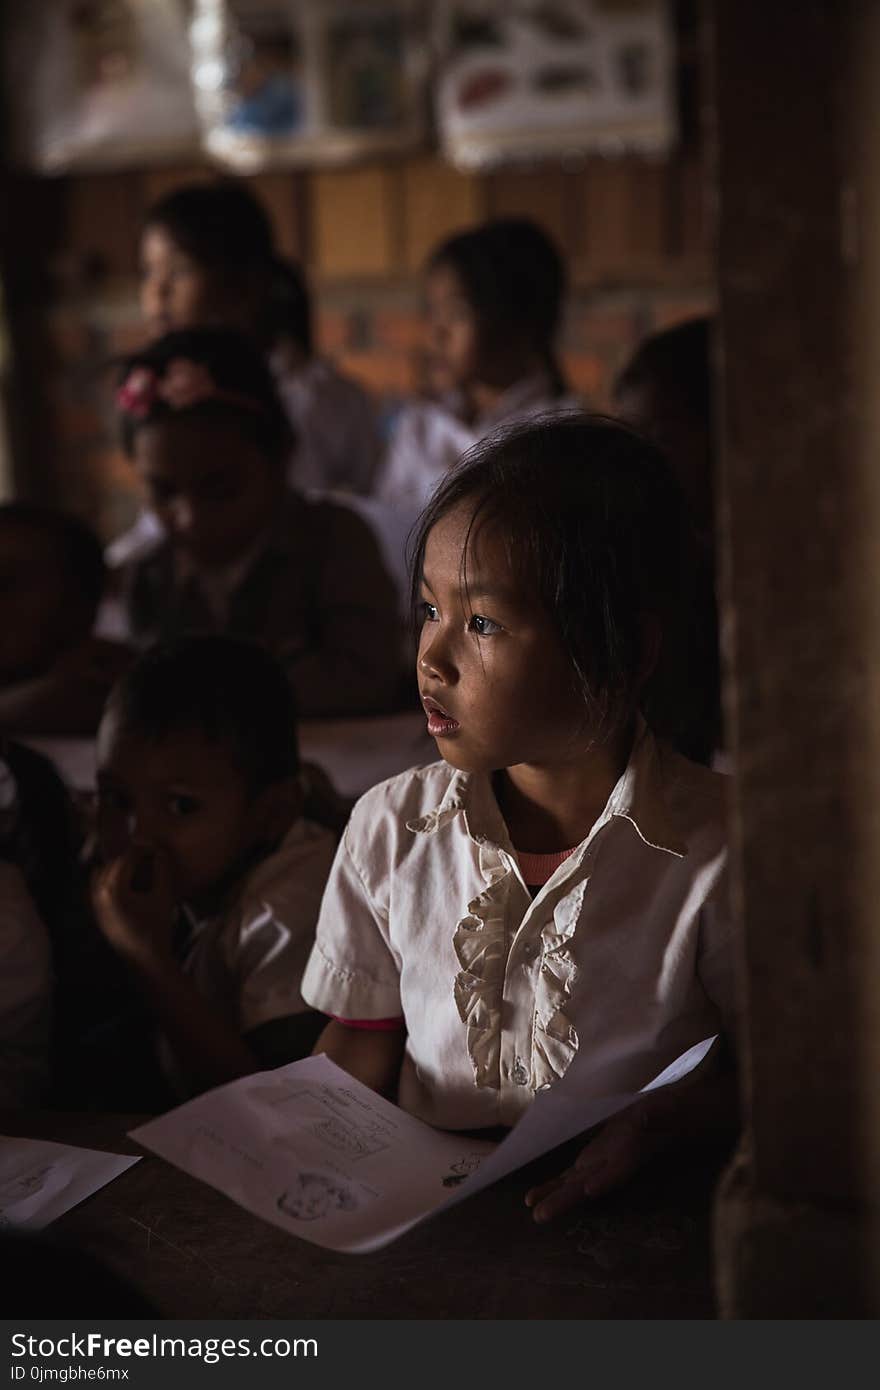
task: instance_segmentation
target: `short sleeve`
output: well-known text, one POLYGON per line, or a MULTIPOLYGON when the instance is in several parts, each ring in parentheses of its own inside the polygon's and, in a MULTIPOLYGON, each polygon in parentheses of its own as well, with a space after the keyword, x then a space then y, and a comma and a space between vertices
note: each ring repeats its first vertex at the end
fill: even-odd
POLYGON ((308 1003, 327 1014, 359 1020, 386 1019, 402 1015, 399 968, 389 944, 387 915, 372 897, 352 855, 351 823, 338 848, 322 903, 314 944, 303 979, 302 992, 308 1003))
POLYGON ((331 832, 307 822, 296 824, 278 851, 261 865, 249 879, 237 915, 224 926, 220 953, 235 981, 240 1032, 247 1033, 263 1024, 309 1011, 301 993, 302 978, 314 940, 321 899, 336 847, 331 832))
POLYGON ((235 966, 238 983, 238 1003, 239 1027, 242 1033, 246 1033, 267 1022, 307 1011, 308 1007, 301 995, 300 986, 305 966, 313 941, 312 931, 295 931, 284 921, 271 904, 267 903, 241 929, 235 966))
POLYGON ((730 903, 730 889, 728 876, 725 870, 719 877, 701 910, 698 974, 706 994, 718 1010, 722 1020, 725 1036, 733 1049, 737 1051, 740 1020, 742 1009, 740 994, 737 954, 730 903))

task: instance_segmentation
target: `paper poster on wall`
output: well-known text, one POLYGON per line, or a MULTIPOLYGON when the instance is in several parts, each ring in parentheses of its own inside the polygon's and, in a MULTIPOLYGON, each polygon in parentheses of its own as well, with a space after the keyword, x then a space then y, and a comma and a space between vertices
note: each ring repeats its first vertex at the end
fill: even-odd
POLYGON ((437 0, 434 38, 439 61, 435 85, 435 113, 442 150, 451 161, 463 169, 488 169, 504 163, 583 155, 587 153, 661 155, 668 151, 675 139, 674 52, 671 17, 666 0, 437 0))
POLYGON ((427 75, 426 8, 412 0, 207 0, 196 0, 191 32, 193 86, 207 153, 236 170, 253 171, 265 167, 346 161, 365 155, 392 152, 414 146, 424 137, 427 75))
POLYGON ((106 169, 194 156, 199 150, 198 129, 189 76, 187 14, 184 0, 33 0, 9 7, 4 33, 4 65, 12 131, 12 148, 17 163, 49 174, 71 170, 106 169))

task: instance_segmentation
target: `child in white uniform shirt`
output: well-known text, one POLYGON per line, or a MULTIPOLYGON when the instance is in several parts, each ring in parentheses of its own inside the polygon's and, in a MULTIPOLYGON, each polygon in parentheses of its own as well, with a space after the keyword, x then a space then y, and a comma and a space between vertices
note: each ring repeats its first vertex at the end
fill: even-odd
POLYGON ((403 593, 407 592, 407 538, 432 492, 467 451, 499 427, 543 415, 581 408, 578 399, 567 392, 555 347, 565 288, 565 270, 559 253, 544 232, 527 218, 497 219, 447 238, 429 257, 424 279, 428 379, 433 399, 413 402, 400 411, 374 497, 359 502, 357 508, 378 535, 385 562, 403 593))
MULTIPOLYGON (((681 650, 672 638, 686 571, 687 536, 679 494, 661 456, 650 444, 611 421, 572 416, 514 430, 477 450, 443 485, 420 521, 414 555, 422 617, 417 675, 427 718, 445 761, 404 774, 368 792, 355 808, 331 873, 303 986, 304 998, 333 1017, 316 1049, 438 1127, 469 1129, 514 1124, 541 1089, 555 1084, 576 1058, 583 1094, 608 1095, 642 1087, 687 1047, 713 1034, 734 1031, 733 961, 726 901, 723 779, 685 760, 652 729, 654 684, 670 688, 664 655, 681 650)), ((726 1127, 736 1112, 729 1067, 672 1093, 660 1093, 606 1126, 570 1172, 528 1196, 538 1219, 547 1219, 584 1195, 615 1186, 660 1146, 678 1136, 726 1127)))
POLYGON ((425 273, 428 373, 435 400, 411 404, 401 413, 392 438, 388 459, 379 486, 379 498, 415 518, 457 459, 497 427, 550 412, 578 408, 579 402, 567 393, 555 347, 565 288, 565 272, 559 253, 542 230, 528 219, 498 219, 450 237, 432 252, 425 273))
POLYGON ((99 836, 105 862, 96 879, 92 898, 102 934, 126 964, 146 1007, 150 1031, 158 1027, 160 1063, 175 1092, 190 1093, 308 1054, 321 1024, 300 997, 300 978, 311 947, 321 895, 336 846, 335 834, 304 816, 293 699, 282 669, 266 652, 248 643, 227 638, 195 637, 152 649, 138 662, 112 692, 98 735, 99 836))

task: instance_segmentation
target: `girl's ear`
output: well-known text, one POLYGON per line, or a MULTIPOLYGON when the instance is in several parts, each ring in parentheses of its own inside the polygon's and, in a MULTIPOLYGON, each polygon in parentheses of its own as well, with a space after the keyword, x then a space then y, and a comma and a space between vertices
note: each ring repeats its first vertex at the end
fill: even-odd
POLYGON ((254 806, 254 824, 256 840, 274 843, 282 838, 296 819, 303 813, 303 795, 299 778, 294 776, 273 784, 258 794, 254 806))

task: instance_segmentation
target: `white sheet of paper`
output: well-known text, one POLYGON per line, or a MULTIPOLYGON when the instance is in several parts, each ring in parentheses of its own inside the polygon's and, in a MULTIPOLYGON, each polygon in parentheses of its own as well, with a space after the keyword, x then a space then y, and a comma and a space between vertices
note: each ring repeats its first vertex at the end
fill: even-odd
MULTIPOLYGON (((631 1104, 639 1093, 585 1101, 578 1093, 576 1073, 542 1095, 500 1145, 432 1129, 363 1086, 322 1055, 245 1078, 206 1094, 131 1132, 131 1137, 185 1171, 209 1183, 253 1213, 310 1242, 336 1251, 363 1252, 381 1248, 432 1214, 459 1201, 631 1104)), ((715 1038, 691 1047, 644 1090, 680 1080, 703 1060, 715 1038)))
POLYGON ((40 1230, 141 1160, 136 1156, 123 1156, 45 1141, 0 1136, 0 1228, 40 1230))

